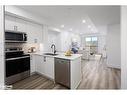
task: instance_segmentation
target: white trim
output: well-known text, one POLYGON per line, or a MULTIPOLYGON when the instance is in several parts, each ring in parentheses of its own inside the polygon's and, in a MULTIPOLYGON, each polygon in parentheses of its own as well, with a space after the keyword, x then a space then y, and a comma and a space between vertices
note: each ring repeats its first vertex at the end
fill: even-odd
POLYGON ((107 64, 107 67, 118 69, 122 69, 120 68, 122 67, 114 65, 110 64, 107 64))
POLYGON ((121 11, 121 88, 123 89, 127 89, 127 6, 122 6, 121 11))
POLYGON ((0 89, 4 89, 4 84, 5 86, 4 81, 5 83, 5 78, 4 65, 5 61, 4 60, 4 6, 2 5, 0 5, 0 89))

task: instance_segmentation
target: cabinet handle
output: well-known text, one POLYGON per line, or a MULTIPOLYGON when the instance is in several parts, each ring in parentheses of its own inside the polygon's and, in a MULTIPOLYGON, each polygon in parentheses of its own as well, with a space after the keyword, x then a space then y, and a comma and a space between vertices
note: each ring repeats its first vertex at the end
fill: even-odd
POLYGON ((17 31, 18 30, 17 26, 14 26, 14 30, 17 31))
POLYGON ((14 30, 16 30, 16 27, 14 25, 14 30))
POLYGON ((30 58, 31 61, 33 59, 31 55, 30 58))
POLYGON ((18 30, 18 26, 16 26, 16 32, 18 30))
POLYGON ((46 57, 44 55, 44 62, 46 62, 46 57))

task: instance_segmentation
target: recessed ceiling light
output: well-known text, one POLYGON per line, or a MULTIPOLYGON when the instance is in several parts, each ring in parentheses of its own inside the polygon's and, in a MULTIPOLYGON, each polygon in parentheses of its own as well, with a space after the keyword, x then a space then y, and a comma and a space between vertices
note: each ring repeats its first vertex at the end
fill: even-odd
POLYGON ((70 28, 70 31, 72 31, 72 28, 70 28))
POLYGON ((91 28, 90 24, 89 26, 88 24, 88 28, 91 28))
POLYGON ((82 23, 86 23, 86 20, 82 20, 82 23))
POLYGON ((60 29, 56 28, 53 28, 54 31, 60 32, 60 29))
POLYGON ((61 28, 64 28, 64 25, 61 25, 61 28))

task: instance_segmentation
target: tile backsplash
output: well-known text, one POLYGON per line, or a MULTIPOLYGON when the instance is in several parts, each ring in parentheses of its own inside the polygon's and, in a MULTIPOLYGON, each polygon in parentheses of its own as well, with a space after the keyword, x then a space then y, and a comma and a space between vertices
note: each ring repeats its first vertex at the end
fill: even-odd
POLYGON ((25 53, 26 51, 26 54, 31 47, 35 47, 36 51, 39 51, 39 44, 34 43, 30 44, 26 43, 28 44, 23 44, 23 49, 25 53))
POLYGON ((23 47, 23 44, 19 43, 5 43, 5 48, 9 48, 18 47, 23 47))
POLYGON ((36 48, 36 51, 39 51, 39 44, 33 43, 34 44, 22 43, 5 43, 5 49, 8 48, 20 47, 24 50, 23 51, 27 53, 29 48, 34 47, 36 48))

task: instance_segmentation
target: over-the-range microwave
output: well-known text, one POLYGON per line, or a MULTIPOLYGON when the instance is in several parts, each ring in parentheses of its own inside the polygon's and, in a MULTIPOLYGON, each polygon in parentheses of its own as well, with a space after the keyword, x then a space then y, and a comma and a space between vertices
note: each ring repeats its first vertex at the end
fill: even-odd
POLYGON ((5 33, 5 42, 26 42, 27 40, 27 34, 23 32, 14 31, 10 30, 6 30, 5 33))

